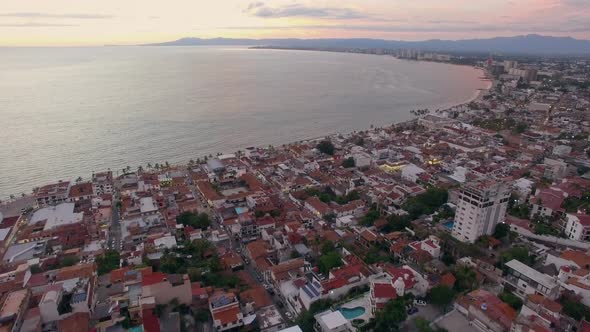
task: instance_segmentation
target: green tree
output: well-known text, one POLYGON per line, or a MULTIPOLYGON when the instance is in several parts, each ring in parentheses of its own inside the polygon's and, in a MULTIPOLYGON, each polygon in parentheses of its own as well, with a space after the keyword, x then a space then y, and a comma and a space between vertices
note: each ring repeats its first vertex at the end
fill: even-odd
POLYGON ((376 313, 374 320, 374 331, 399 331, 399 324, 406 320, 407 316, 406 309, 406 301, 404 297, 399 297, 386 303, 385 307, 381 310, 376 313))
POLYGON ((97 257, 96 261, 98 274, 101 275, 108 273, 113 270, 119 268, 120 259, 120 255, 118 251, 114 250, 107 250, 104 255, 97 257))
POLYGON ((449 304, 453 301, 455 294, 454 290, 447 286, 440 285, 435 287, 434 287, 429 291, 428 296, 429 301, 433 304, 439 307, 445 311, 449 304))
POLYGON ((327 140, 323 140, 317 144, 316 148, 321 152, 328 155, 333 155, 335 150, 335 148, 331 141, 327 140))
POLYGON ((315 320, 314 316, 317 314, 330 308, 332 304, 332 301, 328 299, 321 299, 311 304, 309 310, 305 311, 296 319, 295 323, 301 328, 303 332, 315 332, 314 326, 315 320))
POLYGON ((353 157, 348 157, 350 158, 346 158, 342 163, 342 166, 345 168, 350 168, 355 167, 355 161, 353 157))
POLYGON ((579 321, 583 319, 590 320, 590 308, 587 306, 581 303, 576 299, 572 297, 567 296, 563 296, 560 302, 562 306, 564 313, 569 316, 579 321))
POLYGON ((477 279, 477 275, 474 269, 470 267, 466 266, 460 266, 453 272, 456 278, 455 289, 459 292, 469 291, 477 288, 478 284, 477 279))
POLYGON ((321 272, 324 273, 329 273, 329 271, 333 268, 338 267, 343 265, 342 261, 338 252, 334 251, 328 253, 323 255, 319 258, 319 262, 318 266, 321 272))
POLYGON ((408 198, 402 206, 403 209, 408 212, 411 218, 415 219, 419 217, 424 214, 431 214, 438 210, 441 206, 447 202, 448 196, 448 191, 443 188, 429 188, 425 193, 412 197, 408 198))
POLYGON ((415 318, 414 322, 418 331, 421 332, 434 332, 434 331, 430 326, 430 322, 422 317, 416 317, 416 320, 415 318))
POLYGON ((504 266, 504 264, 514 259, 518 260, 523 263, 530 266, 534 264, 534 257, 529 254, 529 250, 525 247, 521 246, 517 246, 509 249, 503 252, 500 256, 500 262, 502 269, 504 266))
POLYGON ((496 225, 493 235, 494 238, 498 239, 502 239, 506 237, 509 233, 510 232, 510 228, 507 224, 503 223, 500 223, 496 225))
POLYGON ((178 216, 176 218, 177 223, 190 226, 194 228, 206 229, 210 224, 209 216, 205 213, 196 214, 192 212, 187 211, 182 213, 178 216))
POLYGON ((504 292, 499 295, 498 297, 504 302, 508 304, 517 311, 519 311, 523 304, 523 301, 512 293, 504 291, 504 292))

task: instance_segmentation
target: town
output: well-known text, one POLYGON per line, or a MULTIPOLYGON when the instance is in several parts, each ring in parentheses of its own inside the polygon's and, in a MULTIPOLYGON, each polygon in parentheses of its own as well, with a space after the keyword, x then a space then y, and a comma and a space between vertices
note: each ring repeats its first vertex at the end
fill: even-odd
MULTIPOLYGON (((107 169, 75 179, 40 185, 32 194, 2 202, 0 218, 0 331, 245 331, 332 332, 355 331, 490 331, 499 332, 590 331, 590 60, 582 59, 493 58, 488 56, 474 60, 487 74, 493 86, 470 103, 443 110, 412 110, 415 120, 280 146, 252 147, 233 153, 194 157, 185 165, 156 163, 116 170, 107 169)), ((449 55, 419 54, 404 49, 398 56, 422 60, 453 61, 449 55)))

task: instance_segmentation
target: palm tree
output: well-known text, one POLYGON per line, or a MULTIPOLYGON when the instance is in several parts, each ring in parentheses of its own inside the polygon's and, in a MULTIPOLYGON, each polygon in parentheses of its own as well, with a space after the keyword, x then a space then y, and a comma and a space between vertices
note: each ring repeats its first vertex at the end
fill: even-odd
POLYGON ((147 168, 150 169, 152 168, 152 164, 148 162, 147 164, 147 168))
POLYGON ((129 171, 131 170, 131 167, 130 166, 126 166, 126 170, 129 171))
POLYGON ((78 176, 80 177, 76 178, 75 182, 78 183, 82 181, 82 177, 78 176))
POLYGON ((155 163, 154 167, 155 169, 159 169, 160 167, 159 163, 155 163))
POLYGON ((142 173, 143 172, 143 168, 140 164, 137 169, 138 174, 139 173, 142 173))
POLYGON ((170 166, 170 165, 168 161, 165 161, 166 168, 168 168, 169 170, 170 166))

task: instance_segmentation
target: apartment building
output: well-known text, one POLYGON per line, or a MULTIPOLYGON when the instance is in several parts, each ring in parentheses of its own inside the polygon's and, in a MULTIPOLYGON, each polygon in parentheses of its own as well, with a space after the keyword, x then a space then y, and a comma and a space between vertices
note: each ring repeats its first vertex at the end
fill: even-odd
POLYGON ((489 235, 493 233, 495 226, 499 223, 504 222, 510 193, 510 188, 505 183, 490 179, 470 183, 466 184, 460 189, 458 206, 456 213, 456 219, 452 231, 452 235, 460 241, 472 243, 478 238, 483 235, 489 235))

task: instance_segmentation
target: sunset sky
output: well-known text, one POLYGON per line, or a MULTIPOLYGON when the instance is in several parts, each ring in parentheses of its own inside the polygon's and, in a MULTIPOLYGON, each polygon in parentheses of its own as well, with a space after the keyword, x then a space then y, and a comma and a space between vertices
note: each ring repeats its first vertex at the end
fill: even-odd
POLYGON ((183 37, 272 38, 338 38, 361 37, 405 40, 482 38, 497 36, 509 36, 533 33, 590 39, 590 0, 351 0, 155 0, 0 0, 0 46, 52 46, 75 45, 130 44, 175 40, 183 37))

